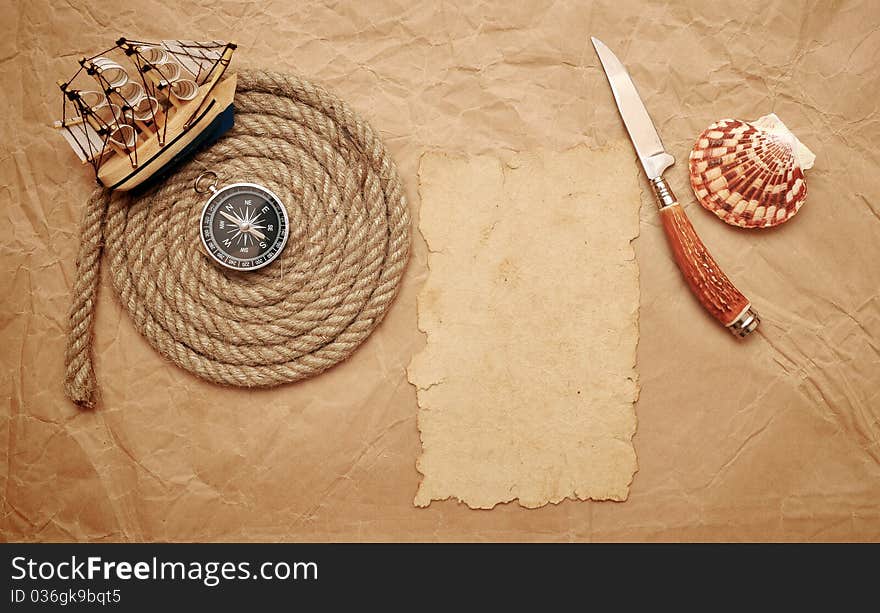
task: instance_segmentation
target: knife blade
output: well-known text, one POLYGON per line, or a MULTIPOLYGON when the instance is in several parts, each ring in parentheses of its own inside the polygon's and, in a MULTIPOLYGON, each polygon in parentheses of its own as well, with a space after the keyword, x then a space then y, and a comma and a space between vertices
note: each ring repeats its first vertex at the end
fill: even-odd
POLYGON ((666 151, 653 123, 629 75, 623 65, 604 43, 591 36, 593 43, 606 74, 621 116, 647 176, 649 180, 659 177, 675 161, 673 156, 666 151))
POLYGON ((661 220, 675 260, 692 292, 708 312, 737 337, 746 337, 758 327, 760 319, 748 300, 733 284, 723 272, 700 239, 671 189, 663 178, 664 171, 674 164, 674 157, 666 150, 634 84, 625 67, 610 49, 599 39, 590 37, 606 75, 621 117, 658 202, 661 220))

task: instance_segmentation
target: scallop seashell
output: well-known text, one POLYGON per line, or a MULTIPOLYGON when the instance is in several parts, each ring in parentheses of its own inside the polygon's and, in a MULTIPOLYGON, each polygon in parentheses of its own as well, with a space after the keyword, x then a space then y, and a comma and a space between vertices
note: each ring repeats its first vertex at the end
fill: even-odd
POLYGON ((698 138, 689 157, 690 181, 695 194, 701 205, 729 224, 747 228, 765 228, 780 224, 791 218, 803 205, 807 192, 804 170, 812 167, 816 157, 785 126, 774 113, 751 122, 725 118, 710 125, 698 138))

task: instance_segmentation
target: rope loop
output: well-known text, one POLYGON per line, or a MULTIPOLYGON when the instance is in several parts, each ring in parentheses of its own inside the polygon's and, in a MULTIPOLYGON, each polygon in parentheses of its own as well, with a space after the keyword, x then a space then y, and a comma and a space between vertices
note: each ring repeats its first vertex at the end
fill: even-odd
POLYGON ((347 358, 380 323, 396 293, 408 259, 410 219, 404 192, 394 164, 375 132, 342 101, 322 88, 297 77, 262 71, 239 72, 234 128, 159 184, 136 194, 98 189, 86 204, 70 316, 65 393, 80 406, 94 407, 98 396, 92 361, 92 330, 102 254, 117 297, 140 332, 162 356, 204 379, 221 384, 249 387, 272 386, 311 377, 347 358), (225 182, 249 182, 263 185, 280 197, 288 211, 291 232, 285 250, 275 262, 260 271, 236 272, 214 265, 201 248, 198 219, 206 200, 192 188, 207 167, 225 182))

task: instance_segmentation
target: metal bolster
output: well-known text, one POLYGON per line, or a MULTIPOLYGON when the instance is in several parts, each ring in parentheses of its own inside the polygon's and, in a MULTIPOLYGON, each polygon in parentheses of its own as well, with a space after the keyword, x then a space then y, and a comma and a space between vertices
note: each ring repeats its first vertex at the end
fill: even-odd
POLYGON ((677 200, 673 192, 661 175, 660 177, 650 179, 651 186, 657 199, 659 208, 664 208, 676 204, 677 200))
POLYGON ((751 305, 747 305, 740 315, 731 323, 726 327, 736 336, 742 338, 747 336, 757 328, 760 322, 760 318, 756 312, 751 308, 751 305))

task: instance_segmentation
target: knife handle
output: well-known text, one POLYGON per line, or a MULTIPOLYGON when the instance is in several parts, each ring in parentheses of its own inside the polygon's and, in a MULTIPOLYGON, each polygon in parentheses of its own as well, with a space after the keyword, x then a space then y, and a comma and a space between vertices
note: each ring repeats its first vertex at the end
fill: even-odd
POLYGON ((726 327, 736 336, 742 338, 754 331, 760 322, 758 315, 751 307, 749 300, 737 289, 724 273, 701 241, 683 209, 661 176, 650 181, 660 204, 660 215, 666 235, 678 266, 693 293, 708 312, 720 323, 726 327))

